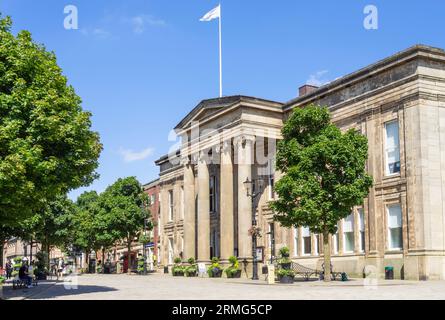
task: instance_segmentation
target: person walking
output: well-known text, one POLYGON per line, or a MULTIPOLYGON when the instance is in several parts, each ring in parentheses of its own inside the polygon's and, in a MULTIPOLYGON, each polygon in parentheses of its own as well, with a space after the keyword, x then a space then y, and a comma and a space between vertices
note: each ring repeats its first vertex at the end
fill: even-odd
POLYGON ((8 260, 5 267, 6 267, 6 279, 10 279, 12 274, 13 268, 13 267, 12 263, 10 259, 8 259, 8 260))
POLYGON ((59 279, 59 275, 62 279, 63 275, 64 263, 64 259, 62 258, 60 258, 58 262, 57 276, 57 280, 59 279))

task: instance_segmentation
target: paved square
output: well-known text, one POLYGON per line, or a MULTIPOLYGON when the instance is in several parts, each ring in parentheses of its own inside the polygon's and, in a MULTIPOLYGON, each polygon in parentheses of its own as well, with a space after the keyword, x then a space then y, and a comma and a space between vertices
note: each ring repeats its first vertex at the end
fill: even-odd
POLYGON ((41 282, 37 288, 12 290, 11 285, 6 285, 4 289, 5 298, 14 299, 101 300, 126 299, 149 300, 155 299, 164 300, 193 300, 197 299, 220 300, 243 300, 264 299, 270 300, 281 299, 301 300, 316 299, 381 299, 385 300, 398 299, 445 299, 445 281, 416 282, 412 281, 380 281, 375 285, 365 285, 364 279, 353 279, 347 282, 335 282, 328 284, 318 281, 305 282, 299 281, 290 285, 280 284, 268 285, 264 279, 255 282, 247 279, 218 279, 174 277, 170 275, 158 274, 151 274, 146 276, 128 275, 80 275, 73 282, 51 281, 41 282), (77 280, 77 290, 75 287, 77 280))

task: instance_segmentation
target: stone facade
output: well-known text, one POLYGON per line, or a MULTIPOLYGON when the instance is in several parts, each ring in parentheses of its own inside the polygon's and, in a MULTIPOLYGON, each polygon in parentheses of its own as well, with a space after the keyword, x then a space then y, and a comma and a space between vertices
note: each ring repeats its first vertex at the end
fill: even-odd
MULTIPOLYGON (((2 265, 4 266, 9 259, 11 260, 18 257, 26 257, 30 261, 36 260, 35 256, 37 252, 41 251, 41 244, 39 243, 33 242, 31 248, 31 243, 22 240, 18 238, 12 238, 4 243, 3 248, 3 258, 2 265)), ((59 258, 66 258, 62 251, 56 247, 51 249, 49 257, 51 261, 53 261, 59 258)))
POLYGON ((182 137, 182 146, 177 153, 161 158, 156 162, 160 167, 160 179, 162 239, 162 256, 165 264, 171 264, 174 257, 181 256, 184 260, 192 256, 203 262, 208 262, 211 256, 218 256, 225 262, 231 254, 252 262, 252 241, 248 231, 252 226, 252 203, 243 184, 246 178, 263 181, 262 193, 255 203, 257 224, 261 228, 262 237, 258 239, 259 259, 264 262, 277 253, 280 247, 289 246, 294 260, 306 266, 321 269, 322 258, 321 236, 309 233, 305 228, 293 229, 284 228, 275 223, 267 202, 274 200, 273 184, 281 175, 273 169, 276 140, 280 138, 280 128, 292 110, 313 103, 330 107, 334 124, 343 130, 355 128, 368 137, 369 147, 368 172, 374 177, 374 185, 363 206, 354 209, 350 217, 340 222, 338 234, 331 237, 332 262, 335 271, 345 271, 352 276, 362 276, 365 272, 373 272, 382 278, 385 266, 393 266, 396 278, 424 280, 445 278, 445 51, 425 46, 415 46, 319 88, 300 91, 304 94, 284 104, 251 97, 237 96, 204 100, 183 119, 174 130, 182 137))

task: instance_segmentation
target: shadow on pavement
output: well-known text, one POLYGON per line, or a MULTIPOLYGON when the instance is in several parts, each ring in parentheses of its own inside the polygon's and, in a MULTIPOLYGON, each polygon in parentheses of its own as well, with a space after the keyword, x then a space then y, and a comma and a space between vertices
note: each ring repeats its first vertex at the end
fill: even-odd
POLYGON ((92 293, 107 292, 117 291, 117 289, 109 287, 104 286, 86 285, 78 285, 77 288, 69 288, 71 287, 66 288, 62 285, 59 284, 50 288, 49 289, 31 296, 30 295, 29 299, 51 299, 59 297, 68 296, 73 296, 92 293))

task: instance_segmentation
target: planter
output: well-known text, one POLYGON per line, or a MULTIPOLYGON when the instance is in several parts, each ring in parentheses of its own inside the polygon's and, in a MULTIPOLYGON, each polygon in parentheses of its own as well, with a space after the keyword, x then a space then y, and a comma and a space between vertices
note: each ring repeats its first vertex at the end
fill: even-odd
POLYGON ((220 269, 216 272, 215 273, 212 269, 212 272, 208 275, 212 278, 221 278, 222 274, 222 270, 220 269))
POLYGON ((38 272, 36 276, 37 280, 47 280, 47 276, 46 273, 42 272, 38 272))
POLYGON ((185 274, 187 278, 188 277, 196 277, 197 276, 197 272, 196 271, 194 272, 189 272, 185 274))
POLYGON ((279 279, 280 283, 290 284, 294 283, 294 277, 287 276, 283 276, 279 279))
POLYGON ((227 278, 240 278, 241 276, 241 270, 237 270, 236 272, 232 274, 233 273, 229 273, 227 276, 227 278))
POLYGON ((184 272, 182 271, 177 271, 172 273, 173 275, 174 276, 178 276, 176 277, 183 276, 184 276, 184 272))
POLYGON ((291 269, 291 262, 287 263, 282 263, 280 264, 282 268, 282 269, 289 270, 291 269))

